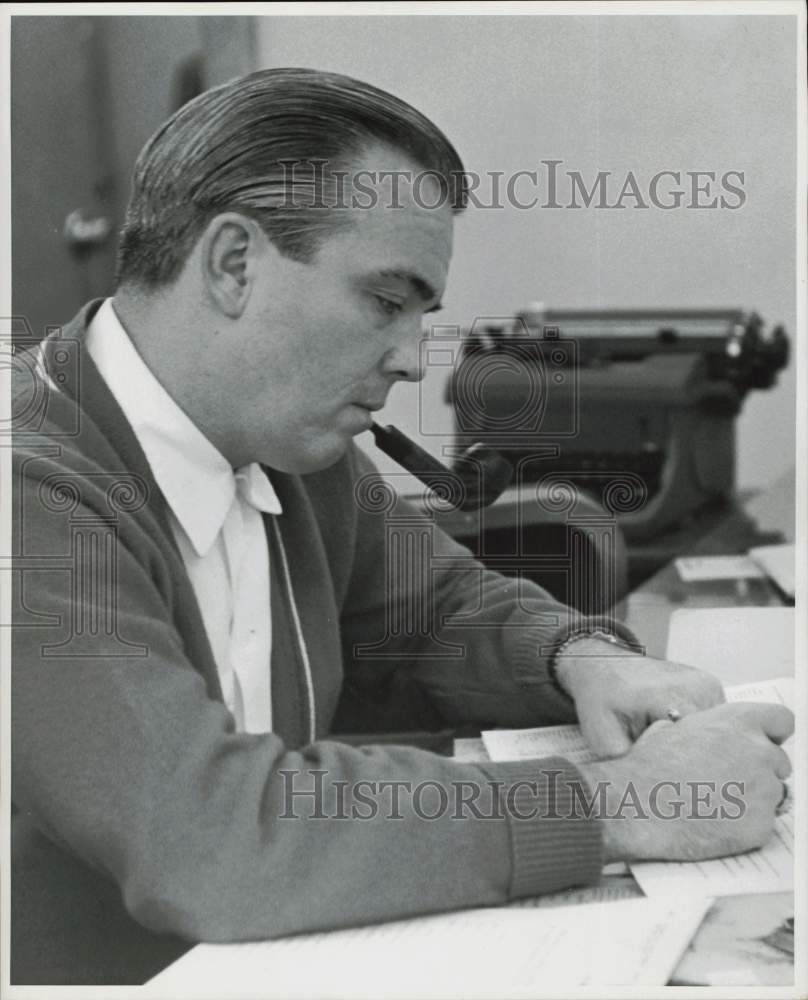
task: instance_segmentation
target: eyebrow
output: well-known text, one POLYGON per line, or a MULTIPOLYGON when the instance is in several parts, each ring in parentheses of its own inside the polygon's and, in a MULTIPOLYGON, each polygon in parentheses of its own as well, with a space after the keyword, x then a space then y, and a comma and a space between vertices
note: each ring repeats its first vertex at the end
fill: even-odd
MULTIPOLYGON (((383 269, 375 272, 375 276, 382 278, 393 278, 407 282, 410 286, 423 301, 427 301, 437 298, 437 293, 430 283, 414 272, 391 269, 383 269)), ((427 313, 437 312, 442 308, 442 304, 440 301, 425 311, 427 313)))

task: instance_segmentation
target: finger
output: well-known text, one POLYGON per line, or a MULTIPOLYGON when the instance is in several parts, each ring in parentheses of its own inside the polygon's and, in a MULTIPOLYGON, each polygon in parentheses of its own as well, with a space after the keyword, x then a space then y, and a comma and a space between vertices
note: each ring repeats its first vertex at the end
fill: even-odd
POLYGON ((785 782, 779 778, 773 777, 771 790, 773 807, 776 813, 788 795, 788 787, 785 782))
POLYGON ((710 673, 696 668, 676 663, 671 663, 671 676, 675 681, 675 687, 671 688, 674 695, 678 693, 682 704, 674 706, 684 715, 686 709, 690 711, 709 708, 721 704, 726 700, 723 686, 716 676, 710 673))
POLYGON ((598 757, 606 759, 623 756, 630 750, 633 744, 629 734, 621 721, 612 711, 601 711, 594 715, 579 717, 581 728, 592 750, 598 757))
POLYGON ((666 718, 657 720, 651 723, 638 738, 637 742, 651 738, 662 733, 665 729, 669 729, 674 724, 672 720, 666 718))
POLYGON ((686 686, 680 685, 654 692, 653 700, 649 706, 648 717, 652 720, 671 718, 678 719, 701 711, 705 711, 720 705, 725 701, 724 691, 719 682, 707 674, 698 673, 699 683, 686 686))
POLYGON ((771 765, 774 772, 781 781, 786 779, 792 774, 792 765, 790 759, 786 753, 780 746, 772 747, 772 752, 770 756, 771 765))
POLYGON ((649 710, 647 717, 649 726, 658 722, 677 722, 689 715, 703 711, 699 707, 693 704, 680 701, 675 703, 672 701, 662 706, 655 706, 649 710))
POLYGON ((785 741, 794 731, 794 715, 791 710, 780 704, 747 702, 734 704, 737 711, 752 726, 758 727, 768 739, 779 744, 785 741))
POLYGON ((770 771, 763 780, 756 781, 752 787, 746 786, 742 789, 741 794, 747 809, 761 809, 774 814, 784 797, 785 782, 775 775, 774 771, 770 771))
POLYGON ((693 697, 699 708, 705 709, 725 703, 726 699, 723 685, 715 676, 706 672, 700 671, 698 675, 698 681, 692 687, 693 697))

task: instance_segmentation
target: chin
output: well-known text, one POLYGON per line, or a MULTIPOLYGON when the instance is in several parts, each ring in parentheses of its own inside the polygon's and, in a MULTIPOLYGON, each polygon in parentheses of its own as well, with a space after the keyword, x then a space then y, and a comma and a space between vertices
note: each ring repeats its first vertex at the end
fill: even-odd
POLYGON ((266 460, 264 464, 279 471, 294 474, 303 475, 324 470, 336 464, 345 454, 353 437, 334 433, 307 440, 299 446, 286 449, 282 453, 266 460))

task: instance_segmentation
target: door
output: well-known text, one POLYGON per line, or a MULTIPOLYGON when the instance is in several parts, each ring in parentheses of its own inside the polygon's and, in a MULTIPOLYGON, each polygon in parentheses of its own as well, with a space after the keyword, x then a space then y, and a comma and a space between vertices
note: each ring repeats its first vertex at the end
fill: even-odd
POLYGON ((11 20, 11 95, 12 305, 17 336, 23 331, 22 317, 35 339, 69 320, 87 300, 113 291, 116 235, 123 220, 133 163, 143 143, 170 113, 201 90, 253 68, 252 17, 14 16, 11 20))

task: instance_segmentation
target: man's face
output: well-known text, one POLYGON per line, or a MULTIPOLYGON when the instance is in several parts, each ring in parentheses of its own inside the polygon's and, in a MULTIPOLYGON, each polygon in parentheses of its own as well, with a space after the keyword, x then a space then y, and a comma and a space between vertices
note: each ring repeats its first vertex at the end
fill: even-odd
MULTIPOLYGON (((267 243, 245 314, 241 319, 233 391, 234 430, 244 460, 256 460, 285 471, 303 473, 330 466, 342 455, 352 437, 370 428, 373 410, 382 408, 395 381, 417 381, 422 377, 419 346, 424 313, 437 308, 446 283, 452 245, 452 212, 446 205, 434 210, 416 205, 402 184, 399 209, 391 209, 383 188, 377 205, 370 209, 348 209, 353 224, 330 234, 311 263, 297 263, 281 256, 267 243)), ((437 202, 437 188, 424 185, 421 202, 427 205, 437 202)), ((367 161, 363 165, 372 170, 383 168, 367 161)))

